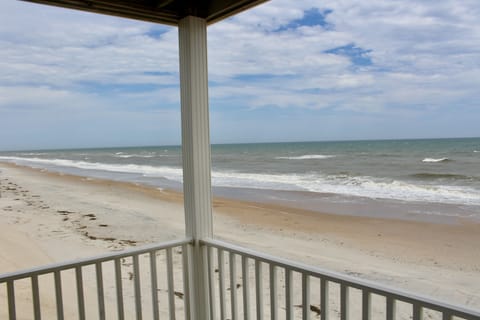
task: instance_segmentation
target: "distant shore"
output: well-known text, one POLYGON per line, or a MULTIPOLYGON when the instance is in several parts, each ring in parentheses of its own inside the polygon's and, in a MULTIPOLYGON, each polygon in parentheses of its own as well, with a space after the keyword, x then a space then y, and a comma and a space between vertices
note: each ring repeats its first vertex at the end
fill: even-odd
MULTIPOLYGON (((314 212, 309 210, 288 207, 283 205, 214 198, 214 232, 218 238, 287 258, 413 291, 439 299, 480 309, 480 246, 480 224, 466 219, 458 219, 453 223, 432 223, 314 212)), ((137 184, 82 177, 19 166, 0 162, 0 273, 8 272, 53 262, 94 255, 109 250, 115 250, 142 244, 182 238, 184 234, 182 194, 175 191, 159 189, 137 184)))

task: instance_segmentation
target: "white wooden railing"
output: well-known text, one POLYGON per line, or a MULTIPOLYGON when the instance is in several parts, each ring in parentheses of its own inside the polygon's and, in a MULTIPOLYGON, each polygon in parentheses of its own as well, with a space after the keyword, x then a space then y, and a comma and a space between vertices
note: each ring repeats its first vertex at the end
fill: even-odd
MULTIPOLYGON (((480 315, 477 311, 455 306, 355 278, 289 261, 216 240, 204 240, 199 243, 207 263, 209 318, 226 320, 249 319, 322 319, 388 319, 434 319, 447 320, 456 319, 479 320, 480 315)), ((190 312, 190 299, 191 275, 187 274, 192 257, 191 252, 194 241, 186 239, 113 253, 93 258, 52 265, 40 268, 0 275, 0 319, 4 314, 6 319, 137 319, 196 319, 190 312)))
POLYGON ((0 319, 4 315, 8 320, 23 319, 77 319, 81 320, 90 319, 174 319, 178 316, 184 319, 189 319, 188 311, 189 283, 183 271, 188 269, 188 250, 192 240, 187 239, 111 253, 93 258, 73 261, 9 274, 0 275, 0 319))
POLYGON ((210 285, 210 312, 213 319, 288 319, 319 319, 323 320, 330 319, 385 319, 389 320, 398 319, 438 319, 442 320, 459 319, 480 320, 480 312, 435 301, 431 299, 340 274, 267 255, 216 240, 201 241, 206 248, 209 265, 208 277, 210 285))

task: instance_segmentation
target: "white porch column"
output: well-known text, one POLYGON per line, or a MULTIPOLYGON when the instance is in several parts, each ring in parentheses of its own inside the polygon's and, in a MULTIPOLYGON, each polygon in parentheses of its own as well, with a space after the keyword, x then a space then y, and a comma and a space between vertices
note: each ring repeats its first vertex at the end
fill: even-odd
POLYGON ((208 286, 205 256, 198 244, 198 240, 212 236, 211 166, 209 123, 208 92, 207 57, 207 28, 205 20, 197 17, 189 16, 180 21, 179 28, 180 73, 181 91, 182 137, 182 147, 186 235, 191 237, 196 241, 190 256, 190 270, 189 270, 191 289, 190 295, 191 319, 205 320, 209 318, 208 286))

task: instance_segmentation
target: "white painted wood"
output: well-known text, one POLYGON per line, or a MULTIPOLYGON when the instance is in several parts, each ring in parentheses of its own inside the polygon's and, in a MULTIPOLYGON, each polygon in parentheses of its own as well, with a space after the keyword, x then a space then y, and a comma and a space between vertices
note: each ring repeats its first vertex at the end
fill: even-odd
MULTIPOLYGON (((32 294, 32 298, 34 315, 34 319, 37 320, 41 320, 40 303, 39 287, 38 282, 38 277, 39 276, 35 275, 31 277, 32 294)), ((82 320, 84 320, 84 319, 80 317, 80 312, 78 317, 82 320)))
POLYGON ((166 259, 167 277, 168 293, 169 319, 171 320, 176 320, 175 307, 174 282, 173 271, 173 257, 172 250, 173 249, 170 248, 166 249, 166 259))
POLYGON ((395 298, 392 296, 386 296, 386 315, 388 319, 394 320, 396 319, 395 298))
POLYGON ((194 239, 210 238, 212 234, 211 197, 211 162, 209 128, 208 87, 206 21, 200 18, 189 16, 180 21, 179 28, 180 68, 182 128, 182 150, 185 206, 186 234, 194 239))
POLYGON ((320 288, 321 304, 320 302, 321 308, 321 320, 328 320, 329 316, 329 284, 328 280, 324 278, 319 278, 321 279, 320 288))
POLYGON ((136 320, 141 320, 143 319, 142 300, 141 292, 140 273, 139 259, 139 255, 134 255, 133 258, 133 276, 134 294, 135 306, 136 316, 136 320))
MULTIPOLYGON (((276 284, 277 277, 272 269, 282 269, 300 273, 303 277, 307 276, 320 279, 321 320, 326 320, 330 319, 328 312, 330 295, 329 290, 330 283, 344 287, 345 304, 345 309, 348 305, 348 289, 353 288, 392 300, 392 303, 387 313, 394 316, 395 306, 396 300, 413 305, 413 319, 423 319, 423 310, 428 309, 439 312, 443 316, 442 319, 451 319, 480 320, 480 311, 439 301, 375 283, 319 268, 288 260, 273 256, 250 249, 245 248, 216 239, 207 239, 200 242, 202 246, 212 247, 223 251, 228 254, 233 253, 253 260, 255 264, 255 275, 257 299, 256 303, 257 311, 257 319, 264 319, 262 307, 263 303, 261 299, 263 290, 262 287, 262 278, 261 265, 264 265, 270 269, 270 298, 274 297, 278 298, 276 284)), ((371 304, 375 303, 369 298, 362 298, 362 305, 371 304)), ((276 304, 278 307, 277 299, 274 299, 271 306, 276 304)), ((271 319, 277 319, 275 314, 271 319)))
POLYGON ((217 314, 216 308, 217 302, 215 294, 215 270, 214 253, 214 249, 208 246, 207 250, 208 268, 209 293, 210 305, 210 311, 211 319, 217 319, 216 313, 217 314))
POLYGON ((7 282, 7 289, 8 301, 9 319, 12 320, 16 320, 16 313, 15 300, 15 296, 14 281, 12 280, 8 281, 7 282))
POLYGON ((423 310, 422 306, 418 303, 414 303, 413 306, 413 317, 412 315, 413 320, 421 320, 423 317, 423 310))
POLYGON ((150 263, 150 267, 151 283, 152 301, 152 305, 153 319, 155 320, 159 320, 159 316, 158 295, 158 289, 157 268, 156 259, 157 252, 153 251, 149 253, 150 263))
POLYGON ((98 261, 95 265, 96 274, 97 286, 97 297, 98 303, 99 319, 101 320, 106 320, 105 307, 104 287, 103 282, 103 274, 102 263, 98 261))
POLYGON ((289 269, 285 269, 285 302, 286 316, 286 320, 294 320, 293 297, 293 271, 289 269))
POLYGON ((262 320, 263 318, 264 311, 263 306, 263 281, 262 262, 259 260, 255 260, 255 277, 256 299, 256 320, 262 320))
POLYGON ((211 172, 208 94, 207 47, 207 27, 205 19, 191 16, 187 16, 179 22, 180 83, 181 89, 183 179, 186 235, 194 240, 189 267, 189 273, 191 277, 190 304, 190 314, 193 319, 205 320, 209 318, 209 304, 207 262, 198 241, 203 239, 212 237, 211 172))
POLYGON ((271 320, 277 320, 278 318, 278 288, 277 281, 278 283, 277 276, 277 268, 274 264, 270 264, 269 267, 270 285, 269 290, 270 288, 270 316, 271 320))
POLYGON ((249 269, 249 265, 248 258, 244 256, 242 256, 242 276, 243 298, 243 306, 244 318, 245 320, 249 320, 251 319, 250 314, 250 308, 251 310, 250 301, 250 288, 249 269))
POLYGON ((184 306, 185 320, 191 320, 190 309, 191 311, 190 304, 190 283, 191 283, 189 271, 190 271, 190 266, 189 268, 190 263, 189 258, 192 255, 189 253, 191 250, 191 244, 183 244, 182 247, 183 274, 184 299, 184 306))
POLYGON ((305 274, 302 274, 302 310, 303 308, 302 315, 302 319, 305 320, 310 320, 310 279, 309 275, 305 274))
POLYGON ((54 271, 55 294, 56 298, 57 319, 59 320, 63 320, 64 318, 63 299, 62 288, 61 275, 61 271, 57 270, 59 271, 54 271))
POLYGON ((231 319, 234 320, 238 320, 238 300, 236 284, 237 273, 236 268, 236 257, 234 253, 229 253, 229 261, 230 275, 229 273, 230 281, 230 286, 231 308, 231 319))
MULTIPOLYGON (((290 272, 298 273, 302 276, 303 292, 309 292, 305 289, 309 286, 308 277, 320 280, 321 308, 321 319, 328 319, 328 290, 329 282, 339 285, 344 297, 344 301, 348 302, 348 290, 352 288, 362 291, 362 314, 355 315, 355 318, 370 319, 370 314, 373 306, 385 307, 385 303, 376 302, 370 297, 374 295, 386 298, 386 320, 394 319, 397 300, 409 305, 413 308, 411 316, 413 320, 424 318, 424 310, 431 310, 440 313, 438 318, 444 320, 458 319, 473 320, 480 320, 480 315, 479 311, 434 300, 362 280, 301 264, 222 242, 218 240, 209 239, 200 241, 201 247, 217 250, 219 257, 226 254, 241 256, 244 265, 248 265, 247 259, 255 265, 255 284, 256 304, 252 304, 256 311, 257 319, 265 320, 263 309, 263 285, 264 279, 262 271, 262 264, 270 269, 270 285, 272 296, 278 298, 277 277, 272 269, 285 270, 286 284, 285 292, 288 293, 294 286, 290 272)), ((194 317, 189 314, 189 295, 191 278, 188 274, 189 257, 191 256, 192 240, 188 239, 181 240, 105 254, 97 257, 84 259, 11 273, 0 276, 0 287, 7 293, 0 302, 3 306, 8 308, 8 319, 16 320, 15 281, 31 279, 32 285, 32 304, 35 320, 40 319, 41 315, 40 295, 38 279, 40 276, 51 279, 54 289, 58 319, 64 319, 61 272, 69 270, 76 272, 77 291, 82 297, 77 299, 78 319, 84 317, 83 283, 82 268, 88 266, 96 266, 97 283, 103 283, 100 263, 111 261, 115 262, 115 278, 118 306, 118 319, 123 319, 123 300, 121 262, 122 258, 133 259, 133 274, 140 274, 138 259, 139 255, 147 254, 151 255, 160 250, 171 251, 175 248, 182 248, 184 296, 185 312, 182 319, 188 320, 194 317)), ((141 301, 141 295, 128 295, 129 301, 141 301)), ((134 278, 133 287, 140 287, 139 279, 134 278)), ((224 258, 219 258, 219 268, 225 265, 224 258)), ((90 274, 87 278, 95 282, 95 274, 90 274)), ((167 273, 173 276, 173 268, 169 267, 167 273)), ((102 296, 101 289, 97 289, 97 294, 102 296)), ((170 285, 169 292, 173 291, 174 285, 170 285)), ((274 320, 278 315, 274 309, 274 320)), ((113 288, 113 281, 107 285, 113 288)), ((277 304, 276 298, 272 304, 277 304)), ((218 273, 224 273, 223 269, 218 273)))
POLYGON ((225 286, 225 277, 224 264, 225 266, 224 258, 224 254, 223 250, 219 249, 220 250, 217 250, 218 259, 218 263, 219 285, 219 292, 220 314, 220 319, 226 319, 226 307, 225 286))
POLYGON ((341 303, 340 312, 341 320, 348 320, 349 312, 349 299, 348 286, 342 283, 340 285, 340 305, 341 303))
POLYGON ((363 290, 362 293, 362 320, 370 320, 371 318, 371 295, 369 291, 365 290, 363 290))
POLYGON ((115 268, 116 295, 117 299, 117 319, 120 320, 125 320, 124 311, 123 288, 122 280, 121 263, 121 258, 115 258, 114 262, 115 268))

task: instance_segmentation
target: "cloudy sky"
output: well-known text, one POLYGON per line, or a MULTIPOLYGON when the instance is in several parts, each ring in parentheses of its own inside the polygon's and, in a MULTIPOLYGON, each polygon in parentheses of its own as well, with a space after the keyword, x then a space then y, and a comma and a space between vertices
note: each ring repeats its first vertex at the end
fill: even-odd
MULTIPOLYGON (((211 125, 212 143, 326 140, 480 136, 480 8, 478 0, 372 0, 368 1, 346 0, 302 1, 274 0, 208 28, 211 125)), ((176 28, 10 0, 0 0, 0 150, 23 149, 179 144, 180 140, 178 41, 176 28)))

